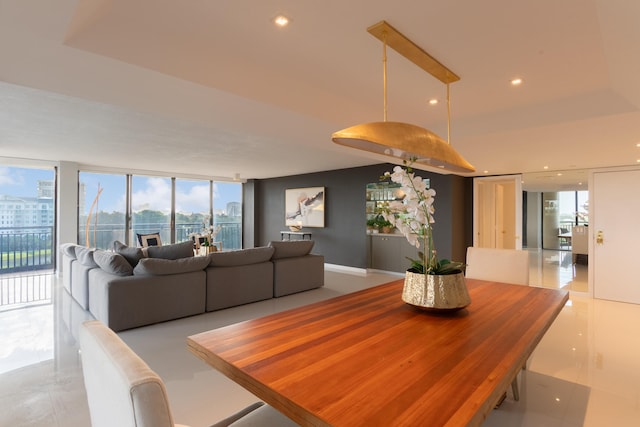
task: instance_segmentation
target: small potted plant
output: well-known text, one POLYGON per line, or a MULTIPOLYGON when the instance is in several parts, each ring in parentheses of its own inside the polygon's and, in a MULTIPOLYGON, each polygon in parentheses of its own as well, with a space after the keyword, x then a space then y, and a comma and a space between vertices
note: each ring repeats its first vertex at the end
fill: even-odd
POLYGON ((375 217, 371 218, 370 218, 366 221, 367 231, 368 233, 377 232, 377 222, 375 217))
POLYGON ((394 228, 391 222, 386 219, 383 215, 378 215, 377 220, 377 227, 381 233, 388 234, 392 233, 394 228))

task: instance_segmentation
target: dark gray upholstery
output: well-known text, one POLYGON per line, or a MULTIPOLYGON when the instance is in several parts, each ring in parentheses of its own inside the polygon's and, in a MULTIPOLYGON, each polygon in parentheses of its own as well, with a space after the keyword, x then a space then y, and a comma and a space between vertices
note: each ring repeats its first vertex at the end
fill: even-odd
POLYGON ((121 255, 119 253, 97 250, 93 254, 93 258, 98 267, 112 274, 120 276, 129 276, 133 274, 133 269, 130 263, 121 255))
MULTIPOLYGON (((117 331, 175 319, 262 300, 324 286, 324 258, 319 255, 308 254, 314 242, 276 242, 273 246, 218 253, 194 257, 192 242, 188 241, 180 244, 148 249, 152 258, 140 258, 134 269, 121 253, 99 250, 92 250, 73 244, 60 246, 65 270, 63 283, 72 296, 85 310, 89 309, 93 316, 117 331), (171 259, 179 255, 188 256, 171 259)), ((138 257, 137 251, 133 256, 138 257)))
POLYGON ((93 268, 98 267, 93 258, 93 253, 96 249, 90 249, 79 245, 74 247, 75 251, 76 257, 80 263, 88 267, 92 267, 93 268))
POLYGON ((207 277, 207 296, 206 311, 211 311, 268 299, 273 297, 273 263, 267 260, 266 262, 225 267, 210 267, 206 269, 207 277))
POLYGON ((194 248, 192 239, 187 241, 170 245, 160 246, 151 246, 147 248, 147 253, 149 258, 159 258, 173 260, 181 258, 192 257, 194 256, 194 248))
POLYGON ((274 253, 272 259, 276 259, 285 258, 305 256, 305 255, 309 254, 313 247, 315 242, 311 240, 297 240, 292 241, 271 241, 268 246, 274 248, 274 253))
POLYGON ((130 247, 119 241, 114 241, 114 251, 119 254, 123 256, 129 263, 132 267, 136 266, 140 259, 144 258, 144 254, 141 248, 134 247, 130 247))
POLYGON ((209 254, 209 266, 220 267, 228 267, 252 264, 267 262, 271 259, 274 253, 274 248, 270 247, 259 247, 255 248, 224 252, 216 252, 209 254))
POLYGON ((60 245, 60 252, 62 260, 62 283, 64 288, 71 296, 72 278, 72 264, 78 262, 75 253, 75 248, 76 244, 70 243, 65 243, 60 245))
MULTIPOLYGON (((78 302, 83 309, 87 310, 89 305, 88 296, 88 290, 89 272, 96 269, 101 270, 93 261, 91 265, 86 265, 77 260, 71 264, 71 294, 74 300, 78 302)), ((93 254, 91 254, 91 259, 93 260, 93 254)))
POLYGON ((112 275, 100 269, 91 269, 89 273, 89 309, 95 318, 102 321, 115 331, 123 330, 193 315, 204 313, 206 296, 205 283, 205 271, 199 271, 174 275, 150 276, 136 276, 120 277, 112 275))
POLYGON ((324 286, 324 257, 320 255, 309 254, 304 256, 275 259, 272 260, 274 269, 274 281, 273 296, 277 297, 308 290, 324 286))
POLYGON ((138 264, 133 270, 133 274, 137 276, 169 275, 187 273, 197 271, 201 271, 209 264, 209 260, 205 257, 195 257, 190 257, 172 260, 157 258, 144 258, 140 260, 138 264))
POLYGON ((71 258, 72 259, 76 259, 75 247, 79 245, 72 243, 65 243, 60 245, 60 249, 63 254, 71 258))
POLYGON ((320 255, 309 254, 314 245, 314 241, 306 240, 300 240, 296 241, 273 241, 268 244, 275 249, 272 259, 274 266, 274 291, 273 296, 277 297, 308 290, 323 286, 324 284, 324 257, 320 255))

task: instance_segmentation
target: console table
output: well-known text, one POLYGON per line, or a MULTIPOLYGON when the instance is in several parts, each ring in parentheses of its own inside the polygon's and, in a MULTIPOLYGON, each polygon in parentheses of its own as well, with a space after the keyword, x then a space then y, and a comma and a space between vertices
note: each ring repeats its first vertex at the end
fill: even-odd
POLYGON ((307 236, 309 241, 310 239, 311 241, 312 234, 311 232, 295 231, 282 231, 280 232, 281 236, 281 240, 291 240, 292 235, 296 236, 300 236, 300 239, 305 240, 307 236), (287 239, 285 239, 285 236, 287 236, 287 239))

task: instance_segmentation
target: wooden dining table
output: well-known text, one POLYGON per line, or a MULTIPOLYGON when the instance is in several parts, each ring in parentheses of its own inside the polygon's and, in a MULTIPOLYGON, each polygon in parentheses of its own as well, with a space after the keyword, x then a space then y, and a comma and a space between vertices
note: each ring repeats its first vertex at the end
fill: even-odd
POLYGON ((401 299, 403 280, 396 281, 293 309, 190 336, 187 341, 191 352, 299 424, 305 426, 456 426, 479 425, 498 402, 567 301, 569 294, 565 291, 466 279, 471 301, 469 306, 456 312, 438 313, 428 312, 406 304, 401 299))

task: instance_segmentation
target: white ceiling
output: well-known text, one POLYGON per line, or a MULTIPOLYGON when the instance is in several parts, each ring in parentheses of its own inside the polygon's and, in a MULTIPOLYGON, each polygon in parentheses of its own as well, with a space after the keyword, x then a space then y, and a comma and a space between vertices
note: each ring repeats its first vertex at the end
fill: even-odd
MULTIPOLYGON (((631 0, 443 1, 326 0, 319 2, 292 0, 56 0, 0 0, 0 156, 47 160, 66 160, 88 165, 217 177, 265 178, 372 164, 391 160, 331 143, 331 133, 357 123, 382 121, 382 45, 365 28, 384 19, 462 77, 452 87, 452 144, 477 170, 476 175, 543 171, 545 165, 552 171, 637 164, 640 154, 640 33, 640 2, 631 0), (276 28, 270 20, 282 12, 293 21, 286 29, 276 28), (511 77, 524 78, 522 87, 510 87, 511 77)), ((393 51, 388 51, 388 119, 420 125, 446 137, 446 103, 431 108, 426 100, 446 97, 445 86, 393 51)))

